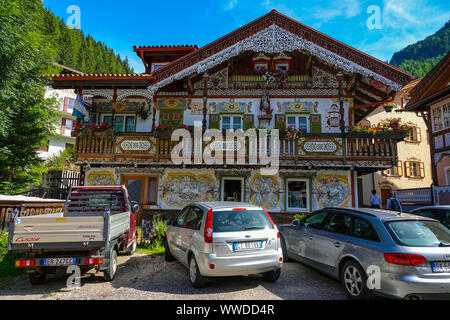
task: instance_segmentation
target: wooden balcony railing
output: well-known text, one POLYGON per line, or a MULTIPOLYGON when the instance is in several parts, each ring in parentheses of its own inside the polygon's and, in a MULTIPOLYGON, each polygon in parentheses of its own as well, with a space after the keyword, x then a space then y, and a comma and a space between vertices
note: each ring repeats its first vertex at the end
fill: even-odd
MULTIPOLYGON (((324 160, 343 161, 363 161, 396 163, 397 153, 396 143, 405 137, 398 134, 390 133, 382 133, 374 135, 355 133, 345 134, 306 134, 297 141, 288 140, 281 138, 278 145, 280 161, 324 160)), ((127 133, 109 134, 96 132, 90 135, 77 135, 75 150, 75 158, 79 161, 122 161, 171 162, 171 153, 173 149, 180 142, 173 142, 169 136, 165 137, 156 136, 151 133, 127 133)), ((259 156, 259 150, 267 150, 267 155, 272 156, 272 141, 268 136, 266 143, 266 147, 262 145, 263 141, 257 140, 256 145, 251 141, 242 146, 236 141, 234 145, 225 144, 221 150, 224 154, 234 147, 235 160, 241 148, 245 148, 245 157, 247 161, 256 152, 259 156)), ((191 155, 194 161, 194 137, 192 137, 190 150, 186 153, 191 155)), ((203 151, 210 143, 203 143, 203 151)))

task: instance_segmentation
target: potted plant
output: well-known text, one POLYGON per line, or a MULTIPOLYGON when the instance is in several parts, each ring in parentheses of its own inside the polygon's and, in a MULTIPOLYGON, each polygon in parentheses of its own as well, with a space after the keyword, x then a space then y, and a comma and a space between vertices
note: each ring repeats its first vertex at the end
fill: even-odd
POLYGON ((386 103, 388 104, 384 104, 383 107, 385 111, 385 112, 389 113, 393 110, 397 108, 397 105, 394 103, 386 103))
POLYGON ((138 117, 139 117, 143 120, 146 120, 148 117, 148 111, 145 107, 145 104, 141 104, 136 113, 138 117))

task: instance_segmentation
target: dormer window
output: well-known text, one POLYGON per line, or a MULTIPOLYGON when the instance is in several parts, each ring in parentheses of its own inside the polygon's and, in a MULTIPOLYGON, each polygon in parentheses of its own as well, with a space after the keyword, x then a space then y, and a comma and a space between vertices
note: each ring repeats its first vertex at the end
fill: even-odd
POLYGON ((289 64, 287 63, 276 63, 276 70, 279 72, 284 72, 282 73, 289 71, 289 64))
POLYGON ((259 63, 254 65, 254 71, 261 72, 267 72, 268 68, 268 64, 264 63, 259 63))

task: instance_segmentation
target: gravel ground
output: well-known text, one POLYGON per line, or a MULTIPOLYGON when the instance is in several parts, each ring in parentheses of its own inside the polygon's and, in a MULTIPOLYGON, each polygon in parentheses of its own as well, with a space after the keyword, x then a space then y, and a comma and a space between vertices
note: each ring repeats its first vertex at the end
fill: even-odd
POLYGON ((82 285, 80 289, 67 289, 65 286, 67 275, 62 271, 55 275, 49 275, 45 283, 39 286, 31 286, 26 275, 14 279, 6 283, 0 284, 0 300, 16 299, 14 300, 94 300, 98 299, 117 300, 260 300, 276 300, 280 299, 297 300, 338 300, 346 298, 340 283, 296 262, 284 263, 280 279, 275 283, 267 283, 257 276, 225 278, 221 278, 209 280, 206 286, 200 289, 192 288, 188 280, 188 269, 177 262, 169 263, 164 262, 164 258, 139 254, 131 256, 120 256, 118 274, 112 283, 104 283, 102 272, 96 273, 93 269, 81 279, 82 285))

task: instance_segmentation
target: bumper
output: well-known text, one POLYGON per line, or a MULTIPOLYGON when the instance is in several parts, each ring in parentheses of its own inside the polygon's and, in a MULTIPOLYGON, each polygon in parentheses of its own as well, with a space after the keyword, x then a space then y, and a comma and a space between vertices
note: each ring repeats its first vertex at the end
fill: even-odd
POLYGON ((420 278, 414 275, 404 275, 396 276, 391 274, 383 279, 382 278, 380 294, 402 299, 412 298, 437 300, 444 299, 450 299, 450 278, 430 279, 420 278))
POLYGON ((47 259, 52 259, 50 258, 29 258, 17 259, 15 262, 15 267, 18 268, 65 268, 71 265, 84 266, 89 266, 100 265, 104 263, 104 257, 100 256, 91 256, 89 257, 69 257, 73 260, 71 264, 55 265, 49 265, 46 263, 47 259))
POLYGON ((283 257, 281 249, 277 251, 273 251, 269 253, 263 253, 240 256, 236 256, 218 257, 214 254, 204 254, 202 253, 196 258, 200 272, 203 276, 210 277, 237 276, 244 276, 273 271, 282 267, 283 263, 278 260, 283 257), (212 263, 214 265, 214 269, 209 268, 212 263))

